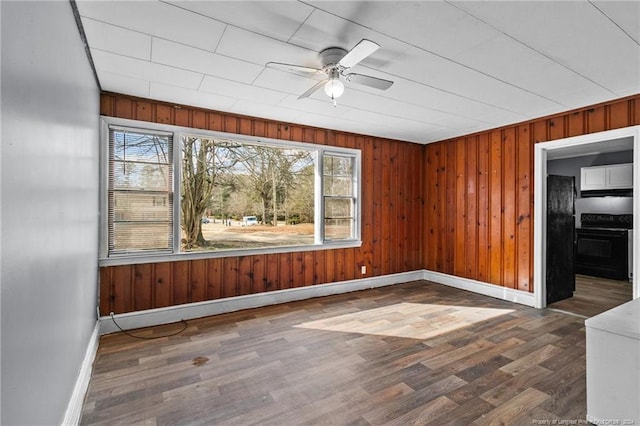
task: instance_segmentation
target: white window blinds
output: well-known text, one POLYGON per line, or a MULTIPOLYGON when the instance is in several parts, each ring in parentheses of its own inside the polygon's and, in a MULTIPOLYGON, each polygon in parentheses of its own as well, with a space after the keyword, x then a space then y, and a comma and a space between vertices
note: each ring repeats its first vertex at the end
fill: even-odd
POLYGON ((109 126, 109 171, 108 194, 108 224, 109 254, 117 254, 144 251, 172 250, 173 242, 173 173, 172 159, 173 139, 172 133, 166 133, 109 126))

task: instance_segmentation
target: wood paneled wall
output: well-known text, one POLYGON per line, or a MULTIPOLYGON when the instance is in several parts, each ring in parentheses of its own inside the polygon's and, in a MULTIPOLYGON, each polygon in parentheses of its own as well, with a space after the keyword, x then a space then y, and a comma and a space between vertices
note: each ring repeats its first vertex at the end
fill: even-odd
POLYGON ((533 258, 533 145, 537 143, 640 124, 640 95, 622 99, 531 121, 428 145, 425 148, 425 205, 424 268, 426 269, 531 292, 533 288, 532 266, 533 258))
POLYGON ((423 157, 424 149, 422 145, 247 117, 108 93, 101 95, 101 115, 256 136, 360 149, 362 153, 362 247, 356 248, 232 257, 100 267, 100 314, 121 313, 290 288, 361 278, 360 267, 365 265, 369 277, 423 269, 422 241, 423 229, 423 157))
POLYGON ((108 93, 102 93, 101 114, 108 116, 249 135, 361 149, 363 173, 362 202, 362 247, 358 248, 164 262, 100 268, 100 308, 102 314, 119 313, 360 278, 360 266, 367 266, 367 277, 425 269, 532 292, 533 232, 533 147, 535 143, 640 124, 640 95, 505 127, 423 146, 410 143, 247 117, 108 93))

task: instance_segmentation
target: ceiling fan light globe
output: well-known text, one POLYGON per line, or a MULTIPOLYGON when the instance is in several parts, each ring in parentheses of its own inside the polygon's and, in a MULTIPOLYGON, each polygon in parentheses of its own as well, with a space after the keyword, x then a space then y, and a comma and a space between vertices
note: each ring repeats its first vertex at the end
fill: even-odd
POLYGON ((330 98, 335 99, 340 97, 344 92, 344 84, 338 79, 331 79, 325 84, 324 88, 325 92, 330 98))

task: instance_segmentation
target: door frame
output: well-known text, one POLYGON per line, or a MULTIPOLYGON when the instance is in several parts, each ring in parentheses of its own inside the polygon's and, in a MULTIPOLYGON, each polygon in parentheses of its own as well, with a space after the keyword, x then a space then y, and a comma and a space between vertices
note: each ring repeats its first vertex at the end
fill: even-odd
MULTIPOLYGON (((547 197, 547 189, 546 185, 548 152, 558 149, 602 142, 609 140, 631 137, 633 141, 633 224, 634 231, 640 228, 640 125, 624 128, 538 143, 534 145, 534 231, 533 264, 534 290, 534 300, 536 308, 546 308, 546 232, 547 226, 546 222, 547 208, 545 201, 547 197)), ((633 299, 640 298, 640 262, 634 261, 633 270, 633 299)), ((637 259, 640 252, 640 239, 637 231, 634 232, 633 245, 634 258, 637 259)))

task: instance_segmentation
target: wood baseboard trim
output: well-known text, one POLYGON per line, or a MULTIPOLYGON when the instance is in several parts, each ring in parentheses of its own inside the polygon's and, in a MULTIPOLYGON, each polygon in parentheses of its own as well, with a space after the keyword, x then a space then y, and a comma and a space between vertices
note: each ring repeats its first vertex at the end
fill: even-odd
POLYGON ((88 389, 94 362, 98 349, 100 333, 99 334, 100 325, 99 321, 96 323, 88 344, 72 394, 66 410, 64 418, 61 424, 65 426, 74 426, 79 424, 80 419, 82 412, 85 396, 88 389))
MULTIPOLYGON (((114 315, 115 320, 125 330, 152 326, 225 313, 306 299, 350 292, 396 284, 423 279, 423 270, 409 272, 317 285, 262 293, 194 303, 114 315)), ((119 331, 109 315, 100 317, 99 322, 101 335, 119 331)))
POLYGON ((535 307, 535 297, 533 293, 503 287, 487 283, 466 278, 459 277, 429 270, 424 270, 423 279, 441 284, 503 300, 528 306, 535 307))

